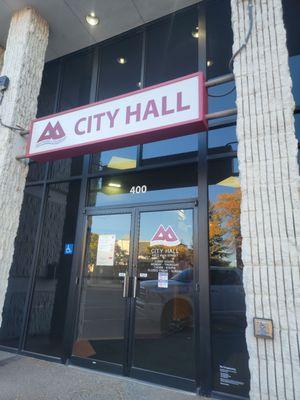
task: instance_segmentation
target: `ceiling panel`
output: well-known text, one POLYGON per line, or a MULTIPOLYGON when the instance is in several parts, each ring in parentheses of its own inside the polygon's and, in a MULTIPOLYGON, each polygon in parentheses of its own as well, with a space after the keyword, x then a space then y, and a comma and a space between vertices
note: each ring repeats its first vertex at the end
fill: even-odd
POLYGON ((148 22, 165 15, 180 9, 199 2, 201 0, 132 0, 135 4, 138 10, 145 22, 148 22))
POLYGON ((48 21, 50 26, 49 47, 46 54, 46 59, 49 60, 72 52, 109 38, 150 21, 179 9, 198 2, 198 0, 0 0, 0 45, 5 46, 11 16, 13 12, 26 6, 31 5, 48 21), (93 27, 89 26, 85 21, 85 16, 93 10, 100 19, 100 24, 93 27))
POLYGON ((113 36, 137 26, 141 25, 143 22, 132 0, 112 0, 104 1, 82 0, 65 0, 84 25, 85 25, 97 43, 99 42, 113 36), (91 12, 92 11, 100 18, 100 23, 92 27, 85 23, 85 16, 91 12))

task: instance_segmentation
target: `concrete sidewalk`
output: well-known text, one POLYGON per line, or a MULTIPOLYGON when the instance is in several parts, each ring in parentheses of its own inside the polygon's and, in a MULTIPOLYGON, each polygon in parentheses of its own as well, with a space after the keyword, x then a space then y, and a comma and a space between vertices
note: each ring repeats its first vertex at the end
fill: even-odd
POLYGON ((200 398, 194 394, 145 383, 135 380, 106 374, 80 368, 63 365, 0 351, 0 400, 200 400, 200 398))

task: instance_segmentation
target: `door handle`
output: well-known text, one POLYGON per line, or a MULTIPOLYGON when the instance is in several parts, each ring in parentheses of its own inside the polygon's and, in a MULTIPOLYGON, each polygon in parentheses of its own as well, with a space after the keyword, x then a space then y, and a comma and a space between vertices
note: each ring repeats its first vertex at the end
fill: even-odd
POLYGON ((137 276, 134 276, 133 281, 133 298, 136 298, 137 284, 137 276))
POLYGON ((129 277, 127 271, 124 277, 123 286, 123 298, 127 298, 128 297, 129 281, 129 277))

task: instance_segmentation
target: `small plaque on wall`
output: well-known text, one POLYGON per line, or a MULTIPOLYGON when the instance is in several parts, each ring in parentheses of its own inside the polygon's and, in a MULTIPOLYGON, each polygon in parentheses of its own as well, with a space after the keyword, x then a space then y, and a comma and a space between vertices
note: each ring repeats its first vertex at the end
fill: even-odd
POLYGON ((258 318, 254 317, 256 318, 253 318, 254 328, 254 334, 256 337, 268 339, 272 339, 274 338, 273 327, 273 321, 270 319, 258 318))

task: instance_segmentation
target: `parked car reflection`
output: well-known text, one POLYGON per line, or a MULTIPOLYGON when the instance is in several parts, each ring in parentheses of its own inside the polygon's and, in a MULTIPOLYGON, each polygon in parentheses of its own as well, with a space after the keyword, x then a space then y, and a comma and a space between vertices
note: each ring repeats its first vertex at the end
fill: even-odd
MULTIPOLYGON (((137 334, 141 335, 146 334, 150 335, 165 334, 170 334, 191 328, 193 324, 193 268, 188 268, 174 275, 169 281, 166 288, 160 288, 158 280, 145 280, 140 282, 140 288, 137 300, 137 308, 138 330, 137 334)), ((234 327, 244 329, 244 318, 245 308, 244 293, 242 285, 242 270, 238 268, 222 267, 213 267, 211 270, 211 297, 212 323, 217 325, 218 329, 225 330, 234 327)))

